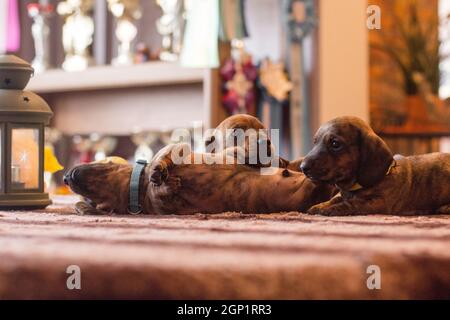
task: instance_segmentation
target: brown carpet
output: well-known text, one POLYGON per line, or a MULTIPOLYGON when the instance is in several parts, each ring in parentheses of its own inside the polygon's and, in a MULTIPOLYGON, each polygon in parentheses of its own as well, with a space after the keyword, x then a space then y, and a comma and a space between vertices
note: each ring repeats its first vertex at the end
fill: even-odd
POLYGON ((0 298, 83 298, 232 299, 301 299, 360 298, 364 299, 450 298, 450 216, 406 217, 388 216, 322 217, 293 213, 266 215, 242 215, 234 212, 217 215, 169 216, 115 216, 99 217, 74 215, 73 204, 77 199, 73 197, 55 197, 54 205, 41 212, 0 212, 0 298), (81 269, 81 290, 68 290, 66 286, 68 265, 78 265, 81 269), (381 290, 369 290, 365 282, 369 276, 366 272, 368 265, 379 265, 381 272, 381 290))

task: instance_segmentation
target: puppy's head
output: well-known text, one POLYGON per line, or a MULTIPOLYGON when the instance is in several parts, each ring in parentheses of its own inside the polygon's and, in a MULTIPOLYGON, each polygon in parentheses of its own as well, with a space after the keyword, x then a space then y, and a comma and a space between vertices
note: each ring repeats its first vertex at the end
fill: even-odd
MULTIPOLYGON (((210 135, 206 136, 205 143, 205 147, 207 148, 213 143, 215 143, 215 150, 211 150, 214 151, 219 152, 225 148, 226 148, 227 144, 231 143, 239 137, 234 138, 234 133, 238 131, 244 131, 253 130, 257 134, 261 130, 265 129, 263 124, 255 117, 250 115, 244 114, 237 114, 227 118, 218 125, 210 135)), ((264 137, 266 141, 268 139, 267 134, 264 137)))
POLYGON ((128 194, 130 178, 132 167, 131 165, 119 164, 108 162, 110 163, 99 163, 79 165, 67 172, 64 177, 64 183, 70 187, 74 192, 88 199, 100 210, 109 212, 114 211, 120 213, 126 213, 128 204, 128 194))
POLYGON ((269 158, 275 154, 275 148, 272 144, 269 132, 264 126, 259 119, 253 116, 245 114, 237 114, 229 117, 219 124, 212 134, 206 137, 205 142, 206 151, 214 153, 216 152, 220 152, 227 148, 236 146, 244 149, 248 157, 253 157, 258 164, 261 162, 260 155, 266 156, 269 158))
POLYGON ((357 182, 364 187, 369 187, 380 181, 385 175, 393 160, 393 155, 382 139, 375 134, 368 124, 356 117, 339 117, 321 126, 314 138, 314 147, 303 160, 301 165, 301 169, 308 177, 314 181, 324 182, 338 185, 344 188, 349 187, 357 182))

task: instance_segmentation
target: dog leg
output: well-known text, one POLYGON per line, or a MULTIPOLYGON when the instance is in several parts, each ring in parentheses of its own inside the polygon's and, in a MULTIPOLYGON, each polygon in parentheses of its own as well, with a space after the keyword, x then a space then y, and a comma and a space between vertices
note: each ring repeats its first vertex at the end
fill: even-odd
POLYGON ((357 198, 345 200, 340 196, 336 196, 329 201, 321 203, 310 208, 307 212, 307 214, 315 215, 334 216, 339 216, 362 215, 373 214, 377 213, 382 214, 387 212, 386 208, 383 207, 383 201, 374 199, 367 201, 363 199, 357 199, 357 198))

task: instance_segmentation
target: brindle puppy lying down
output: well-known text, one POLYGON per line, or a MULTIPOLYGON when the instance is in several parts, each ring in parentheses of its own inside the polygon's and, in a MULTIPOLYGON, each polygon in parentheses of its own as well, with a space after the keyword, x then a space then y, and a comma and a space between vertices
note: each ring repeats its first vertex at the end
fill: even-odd
POLYGON ((384 141, 363 121, 354 117, 339 117, 321 126, 314 138, 314 147, 304 159, 301 165, 303 172, 314 181, 336 185, 341 193, 329 201, 317 205, 307 210, 310 214, 333 215, 385 214, 396 214, 400 215, 417 214, 450 213, 450 153, 435 153, 416 156, 405 157, 397 155, 394 157, 384 141))
MULTIPOLYGON (((333 188, 325 186, 318 186, 309 180, 301 173, 275 168, 273 175, 261 175, 259 168, 244 165, 230 164, 186 164, 174 165, 170 155, 172 151, 180 153, 180 149, 184 150, 183 157, 193 158, 188 145, 181 144, 168 146, 159 152, 141 176, 139 198, 144 214, 172 214, 217 213, 231 211, 250 213, 265 213, 295 211, 304 211, 313 205, 331 198, 333 188)), ((82 214, 101 214, 112 212, 126 215, 129 198, 129 188, 132 165, 108 164, 89 164, 76 167, 67 173, 65 181, 73 191, 91 200, 94 206, 84 202, 77 204, 77 211, 82 214)), ((202 157, 206 158, 211 156, 203 153, 202 157)), ((230 158, 224 153, 223 158, 230 158)))

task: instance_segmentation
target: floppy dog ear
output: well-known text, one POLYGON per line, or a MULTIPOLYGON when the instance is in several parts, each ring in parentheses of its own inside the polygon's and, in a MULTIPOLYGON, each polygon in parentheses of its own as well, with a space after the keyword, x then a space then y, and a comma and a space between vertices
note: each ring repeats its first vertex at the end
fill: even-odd
POLYGON ((393 156, 389 148, 383 140, 371 130, 370 131, 361 131, 360 153, 359 164, 357 175, 358 180, 357 181, 361 186, 366 187, 372 186, 383 179, 393 160, 393 156))

